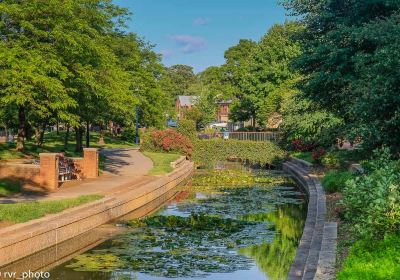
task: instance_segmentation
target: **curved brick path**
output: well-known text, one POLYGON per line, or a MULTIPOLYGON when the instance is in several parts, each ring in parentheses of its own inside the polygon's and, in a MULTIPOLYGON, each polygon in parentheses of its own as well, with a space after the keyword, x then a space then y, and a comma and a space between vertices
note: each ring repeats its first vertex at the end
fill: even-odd
POLYGON ((151 160, 140 153, 138 149, 105 149, 100 152, 106 156, 105 169, 103 173, 99 178, 80 181, 73 181, 67 182, 61 186, 57 192, 40 195, 20 194, 0 199, 0 203, 14 203, 27 201, 44 200, 51 200, 77 197, 83 195, 101 194, 106 196, 117 193, 124 190, 128 186, 137 185, 138 187, 154 179, 154 177, 147 175, 153 164, 151 160))

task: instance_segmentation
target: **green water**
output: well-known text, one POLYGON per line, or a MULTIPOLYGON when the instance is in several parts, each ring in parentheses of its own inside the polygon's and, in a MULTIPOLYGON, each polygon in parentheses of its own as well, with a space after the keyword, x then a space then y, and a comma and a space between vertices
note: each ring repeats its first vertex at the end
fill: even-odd
POLYGON ((306 213, 306 204, 303 195, 291 184, 284 179, 277 179, 276 175, 264 174, 249 174, 244 171, 226 172, 221 171, 197 175, 194 179, 192 185, 179 192, 175 199, 171 201, 150 217, 140 220, 127 221, 125 225, 128 230, 96 247, 50 270, 51 279, 75 280, 82 279, 138 279, 142 280, 181 279, 227 279, 231 280, 242 279, 285 279, 293 262, 302 232, 306 213))

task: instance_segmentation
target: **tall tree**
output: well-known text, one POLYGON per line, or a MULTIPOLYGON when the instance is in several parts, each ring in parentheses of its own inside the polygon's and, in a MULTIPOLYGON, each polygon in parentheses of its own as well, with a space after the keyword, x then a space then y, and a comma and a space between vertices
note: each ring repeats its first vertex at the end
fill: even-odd
POLYGON ((400 2, 396 0, 342 0, 338 1, 318 0, 287 0, 283 3, 297 16, 305 27, 304 32, 301 37, 303 53, 295 63, 296 68, 306 77, 299 85, 303 93, 303 99, 308 99, 319 107, 342 119, 345 125, 343 132, 349 138, 361 136, 365 146, 370 148, 386 144, 398 151, 400 146, 400 101, 398 94, 400 87, 399 79, 400 59, 400 2))
POLYGON ((191 66, 183 65, 174 65, 172 66, 167 68, 166 71, 167 76, 169 77, 173 84, 172 93, 175 96, 182 95, 186 95, 188 94, 188 90, 191 84, 196 82, 196 78, 192 68, 191 66))
POLYGON ((2 105, 18 107, 18 127, 17 150, 24 150, 24 144, 27 111, 33 111, 44 118, 49 117, 53 111, 62 110, 75 105, 63 83, 69 75, 68 69, 62 63, 55 46, 55 41, 62 38, 55 38, 54 30, 60 23, 67 20, 60 1, 24 1, 6 0, 0 2, 0 33, 2 37, 0 44, 0 96, 2 105))

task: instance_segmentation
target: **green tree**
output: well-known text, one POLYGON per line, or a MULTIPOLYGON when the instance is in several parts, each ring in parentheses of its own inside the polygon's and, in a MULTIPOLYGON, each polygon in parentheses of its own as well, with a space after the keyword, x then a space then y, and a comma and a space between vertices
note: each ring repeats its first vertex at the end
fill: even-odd
MULTIPOLYGON (((400 100, 398 96, 400 85, 398 78, 400 66, 400 2, 395 0, 349 0, 333 1, 323 0, 317 1, 295 0, 285 0, 284 5, 299 17, 305 29, 301 37, 303 54, 296 60, 295 66, 306 78, 298 85, 303 93, 303 99, 308 99, 319 107, 342 119, 344 123, 344 134, 351 139, 361 135, 365 147, 369 149, 384 144, 390 145, 393 149, 398 151, 400 146, 400 100)), ((339 135, 332 134, 333 138, 339 135)))
POLYGON ((196 82, 196 78, 192 67, 187 65, 173 65, 173 66, 166 68, 166 75, 168 76, 172 83, 172 89, 171 87, 172 92, 171 94, 176 97, 176 96, 181 95, 187 95, 188 91, 189 88, 191 84, 196 82))
POLYGON ((67 34, 57 33, 57 27, 68 21, 64 8, 68 7, 68 3, 60 3, 60 1, 24 1, 6 0, 0 2, 0 12, 1 16, 0 29, 2 36, 0 43, 0 96, 2 105, 17 108, 18 122, 17 150, 23 150, 24 146, 26 119, 27 112, 32 111, 43 118, 47 118, 55 111, 64 110, 71 106, 76 105, 63 83, 70 75, 69 70, 63 65, 55 45, 56 40, 65 40, 67 34))

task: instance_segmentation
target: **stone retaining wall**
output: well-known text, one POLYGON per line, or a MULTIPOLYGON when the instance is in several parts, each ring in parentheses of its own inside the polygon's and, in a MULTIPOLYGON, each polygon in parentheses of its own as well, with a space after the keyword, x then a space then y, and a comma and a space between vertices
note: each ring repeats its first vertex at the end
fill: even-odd
POLYGON ((309 173, 310 166, 293 159, 288 162, 284 163, 283 167, 284 171, 290 174, 304 190, 308 197, 308 211, 303 233, 294 262, 291 268, 288 278, 290 280, 298 280, 302 279, 307 280, 317 279, 320 280, 330 280, 335 278, 336 249, 337 241, 337 223, 330 223, 325 221, 326 211, 326 200, 324 192, 320 182, 315 175, 309 173))
POLYGON ((100 200, 67 210, 61 213, 49 216, 21 224, 14 225, 0 230, 0 267, 55 245, 86 232, 101 225, 124 215, 156 199, 171 190, 191 175, 193 171, 193 163, 189 161, 185 161, 179 168, 166 176, 158 178, 144 185, 138 186, 127 187, 126 191, 118 193, 100 200))

